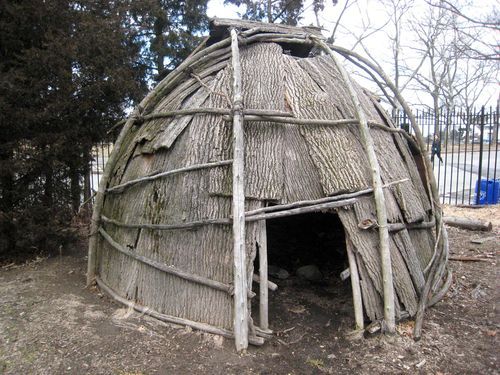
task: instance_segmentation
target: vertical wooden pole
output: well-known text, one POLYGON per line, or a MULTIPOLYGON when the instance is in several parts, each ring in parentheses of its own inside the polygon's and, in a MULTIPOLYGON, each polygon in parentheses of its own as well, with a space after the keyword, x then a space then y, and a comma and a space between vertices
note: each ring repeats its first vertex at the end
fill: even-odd
POLYGON ((364 328, 364 321, 362 300, 360 284, 359 275, 357 267, 356 258, 354 254, 354 248, 352 243, 350 239, 346 233, 346 248, 348 257, 353 300, 356 329, 359 330, 364 328))
POLYGON ((379 229, 379 240, 381 263, 381 271, 383 283, 384 311, 384 331, 391 333, 395 332, 395 303, 393 279, 390 249, 389 244, 389 234, 387 222, 387 214, 380 172, 380 168, 375 151, 373 140, 371 136, 366 117, 363 110, 355 89, 347 72, 339 62, 337 58, 333 52, 324 41, 314 38, 315 42, 326 52, 330 55, 339 71, 350 95, 357 119, 358 120, 362 143, 365 149, 372 175, 372 180, 377 218, 379 229))
POLYGON ((231 36, 232 63, 233 73, 233 157, 233 195, 232 199, 233 207, 232 213, 233 221, 234 293, 234 326, 235 344, 238 351, 246 350, 248 346, 248 325, 247 288, 246 258, 245 241, 245 215, 244 174, 244 146, 243 111, 241 69, 238 42, 237 30, 231 29, 231 36))
POLYGON ((259 277, 260 281, 259 286, 259 302, 260 300, 259 308, 260 328, 265 331, 269 330, 268 311, 268 266, 267 245, 267 241, 266 220, 259 221, 260 228, 259 233, 260 233, 259 250, 259 277))
MULTIPOLYGON (((353 56, 377 73, 383 80, 392 92, 403 108, 409 119, 412 127, 415 133, 415 137, 421 153, 423 154, 424 167, 427 179, 427 186, 429 193, 430 205, 435 218, 436 226, 436 234, 445 229, 442 219, 442 209, 439 204, 440 200, 438 189, 430 158, 425 156, 426 145, 421 131, 416 121, 416 119, 410 107, 394 84, 381 68, 380 69, 367 59, 357 54, 339 47, 335 47, 336 50, 345 55, 353 56)), ((435 253, 433 257, 434 261, 429 263, 428 267, 430 268, 423 291, 420 298, 417 310, 414 337, 417 338, 420 336, 420 328, 422 325, 424 312, 427 305, 428 295, 428 291, 433 280, 434 269, 442 252, 446 251, 448 244, 447 240, 442 235, 440 240, 438 237, 435 253)))

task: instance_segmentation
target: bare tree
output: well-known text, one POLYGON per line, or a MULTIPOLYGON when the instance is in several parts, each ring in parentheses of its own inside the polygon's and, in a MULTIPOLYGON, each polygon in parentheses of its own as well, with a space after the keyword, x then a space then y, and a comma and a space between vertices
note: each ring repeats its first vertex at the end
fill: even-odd
POLYGON ((447 0, 442 0, 438 1, 428 1, 429 5, 436 8, 440 8, 455 15, 458 19, 462 21, 462 26, 456 30, 461 36, 474 42, 467 46, 467 52, 470 58, 484 60, 500 60, 500 53, 498 33, 500 30, 500 13, 496 7, 492 8, 490 14, 482 17, 478 17, 468 14, 473 7, 468 10, 464 10, 461 6, 456 3, 455 4, 447 0), (488 38, 479 37, 485 32, 488 32, 488 38))
MULTIPOLYGON (((345 0, 338 20, 334 25, 330 41, 333 42, 339 33, 345 33, 354 39, 350 49, 360 49, 378 66, 391 73, 396 88, 401 92, 412 91, 419 105, 431 102, 430 106, 437 116, 443 111, 450 110, 456 105, 469 106, 477 102, 485 87, 493 83, 498 70, 498 61, 487 57, 493 55, 485 52, 487 47, 496 36, 492 36, 491 30, 498 30, 497 13, 493 12, 487 21, 477 20, 467 15, 462 4, 468 0, 459 0, 453 4, 446 0, 428 0, 421 2, 410 0, 381 0, 386 12, 386 17, 382 18, 378 12, 376 16, 367 8, 367 4, 357 0, 345 0), (356 29, 350 25, 342 24, 341 20, 345 12, 353 12, 355 4, 361 29, 356 29), (483 51, 481 59, 478 51, 483 51)), ((388 99, 393 106, 396 101, 388 99)), ((363 71, 360 76, 365 77, 363 71)))
POLYGON ((485 86, 492 82, 492 78, 496 75, 497 69, 496 64, 486 60, 476 58, 470 54, 470 47, 482 38, 480 30, 469 30, 465 33, 461 32, 467 28, 460 16, 443 6, 434 6, 428 1, 429 6, 426 12, 412 23, 412 28, 416 38, 414 45, 411 49, 415 55, 426 60, 423 66, 416 75, 410 67, 407 72, 411 72, 414 79, 413 88, 432 97, 432 108, 436 116, 434 132, 438 132, 440 115, 442 111, 451 112, 455 106, 460 105, 470 106, 475 104, 485 86))

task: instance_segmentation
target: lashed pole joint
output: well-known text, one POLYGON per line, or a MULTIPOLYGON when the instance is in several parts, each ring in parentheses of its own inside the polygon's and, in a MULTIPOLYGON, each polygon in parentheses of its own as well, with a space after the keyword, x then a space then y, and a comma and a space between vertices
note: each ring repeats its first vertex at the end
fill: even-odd
POLYGON ((379 225, 379 241, 381 261, 381 269, 383 284, 384 310, 384 330, 392 334, 395 330, 395 302, 391 258, 389 243, 389 234, 387 222, 387 214, 380 172, 380 168, 375 151, 373 140, 368 126, 368 122, 363 110, 355 89, 347 72, 339 62, 336 56, 326 43, 318 38, 310 36, 322 49, 330 55, 339 71, 348 90, 356 112, 356 116, 359 122, 359 126, 361 137, 369 162, 372 175, 372 180, 377 218, 379 225))
POLYGON ((233 234, 234 280, 234 326, 235 346, 238 351, 246 350, 248 346, 248 328, 249 321, 247 299, 247 282, 246 261, 245 238, 245 206, 244 183, 244 145, 243 112, 242 84, 240 60, 238 42, 238 35, 235 29, 231 29, 231 44, 233 76, 233 101, 232 105, 233 119, 233 195, 232 199, 233 205, 233 234))

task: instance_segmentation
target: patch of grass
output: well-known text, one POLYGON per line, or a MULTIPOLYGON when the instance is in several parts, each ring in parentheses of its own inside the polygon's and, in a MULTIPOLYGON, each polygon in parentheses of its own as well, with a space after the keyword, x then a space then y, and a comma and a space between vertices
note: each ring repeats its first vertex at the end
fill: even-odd
POLYGON ((118 371, 117 375, 145 375, 147 374, 141 371, 129 371, 121 370, 119 371, 118 371))
POLYGON ((325 368, 323 367, 325 366, 323 360, 319 359, 312 359, 308 358, 306 361, 306 362, 309 366, 319 369, 325 368))

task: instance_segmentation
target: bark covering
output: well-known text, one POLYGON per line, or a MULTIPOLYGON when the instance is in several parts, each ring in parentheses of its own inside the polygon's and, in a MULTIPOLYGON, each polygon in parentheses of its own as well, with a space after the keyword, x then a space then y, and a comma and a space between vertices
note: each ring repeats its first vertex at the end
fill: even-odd
MULTIPOLYGON (((357 125, 300 125, 269 121, 245 122, 245 181, 246 211, 262 207, 268 202, 284 204, 304 200, 311 200, 372 187, 371 176, 357 125)), ((296 118, 334 120, 355 118, 355 113, 339 73, 328 57, 299 58, 283 53, 283 46, 273 43, 256 43, 241 47, 241 59, 244 108, 285 111, 296 118)), ((155 119, 134 127, 126 134, 108 188, 140 177, 193 165, 232 159, 231 123, 221 115, 198 114, 155 119)), ((201 220, 231 217, 232 175, 230 165, 186 172, 127 187, 119 194, 106 195, 102 215, 126 223, 177 224, 201 220)), ((233 302, 230 294, 161 271, 127 256, 100 238, 98 250, 98 273, 103 282, 123 297, 165 314, 232 330, 233 323, 233 302)), ((228 284, 233 282, 232 231, 229 225, 207 225, 194 229, 171 230, 127 229, 109 223, 102 226, 115 242, 140 255, 191 274, 228 284)), ((409 224, 429 220, 430 204, 407 141, 399 134, 372 127, 371 132, 384 183, 407 179, 384 190, 389 222, 409 224)), ((383 293, 375 205, 372 195, 359 198, 353 207, 338 210, 339 217, 351 242, 359 272, 364 311, 370 320, 383 318, 383 293), (357 225, 368 218, 376 225, 370 229, 362 229, 357 225)), ((152 113, 191 108, 230 108, 232 74, 227 48, 222 48, 212 59, 199 64, 156 104, 152 113)), ((416 314, 419 296, 425 282, 424 270, 432 256, 435 239, 431 229, 412 229, 390 233, 390 247, 396 296, 396 313, 416 314)), ((356 87, 363 108, 369 120, 394 129, 393 124, 370 94, 356 87)), ((246 229, 247 264, 248 279, 252 281, 255 253, 260 234, 259 222, 247 222, 246 229)))

